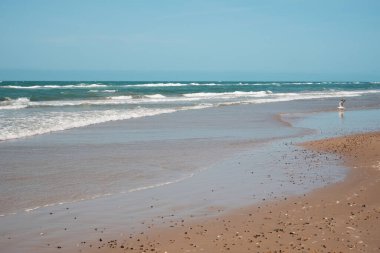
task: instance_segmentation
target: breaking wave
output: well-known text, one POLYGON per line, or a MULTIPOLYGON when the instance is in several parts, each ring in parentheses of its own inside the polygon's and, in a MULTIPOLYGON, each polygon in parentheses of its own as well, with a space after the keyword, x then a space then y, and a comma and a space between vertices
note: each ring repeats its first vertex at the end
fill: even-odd
POLYGON ((72 100, 38 101, 30 101, 29 98, 23 97, 15 99, 5 98, 0 103, 0 110, 14 110, 26 108, 43 107, 79 106, 100 105, 124 105, 153 104, 157 103, 161 104, 177 102, 188 102, 215 103, 215 105, 222 103, 227 104, 233 102, 233 104, 244 103, 263 103, 289 101, 293 100, 312 99, 342 97, 351 97, 360 96, 364 94, 380 93, 380 90, 352 91, 339 91, 331 90, 322 92, 280 93, 275 93, 269 90, 266 91, 250 92, 237 91, 233 92, 225 92, 221 93, 209 92, 190 93, 173 96, 166 96, 161 94, 157 94, 138 96, 127 95, 117 96, 112 96, 94 99, 72 100))
POLYGON ((91 88, 108 87, 108 85, 95 83, 94 84, 90 84, 80 83, 81 84, 67 85, 39 85, 27 86, 15 85, 11 85, 1 86, 1 88, 16 89, 71 89, 82 88, 80 89, 87 88, 91 88))
POLYGON ((6 140, 42 134, 111 121, 122 120, 157 115, 165 113, 171 113, 176 111, 194 109, 200 109, 228 105, 270 103, 297 100, 302 100, 340 97, 352 97, 375 93, 380 93, 380 90, 365 90, 345 91, 330 89, 330 90, 302 92, 273 92, 269 90, 255 91, 211 92, 198 92, 172 95, 168 94, 132 94, 108 96, 95 94, 99 97, 73 100, 75 99, 44 101, 34 101, 29 97, 10 98, 8 97, 0 97, 0 140, 6 140))
POLYGON ((64 112, 59 112, 35 113, 24 118, 23 115, 12 117, 12 124, 5 124, 0 131, 0 141, 43 134, 53 132, 91 125, 101 123, 112 121, 151 116, 166 113, 171 113, 177 110, 173 109, 157 109, 138 108, 130 110, 113 110, 64 112))

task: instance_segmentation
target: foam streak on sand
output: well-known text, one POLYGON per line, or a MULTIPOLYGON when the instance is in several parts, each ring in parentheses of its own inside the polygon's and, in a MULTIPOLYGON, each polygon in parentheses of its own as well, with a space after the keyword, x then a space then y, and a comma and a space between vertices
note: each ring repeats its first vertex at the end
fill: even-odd
MULTIPOLYGON (((194 173, 192 173, 187 176, 171 181, 169 181, 152 185, 139 187, 137 188, 132 189, 128 191, 130 193, 138 191, 151 189, 168 185, 176 183, 178 183, 194 176, 194 173)), ((124 193, 126 192, 121 192, 124 193)))
POLYGON ((226 215, 199 221, 172 219, 166 228, 152 228, 147 233, 132 235, 121 240, 113 240, 115 248, 103 243, 97 244, 103 252, 121 252, 126 249, 130 252, 152 251, 160 252, 310 252, 380 252, 380 201, 378 197, 380 190, 380 174, 377 168, 380 158, 380 133, 369 133, 306 143, 306 147, 314 150, 323 162, 325 154, 332 152, 338 155, 342 155, 346 164, 352 168, 350 175, 344 181, 313 192, 307 195, 292 197, 279 201, 264 203, 235 211, 226 215))

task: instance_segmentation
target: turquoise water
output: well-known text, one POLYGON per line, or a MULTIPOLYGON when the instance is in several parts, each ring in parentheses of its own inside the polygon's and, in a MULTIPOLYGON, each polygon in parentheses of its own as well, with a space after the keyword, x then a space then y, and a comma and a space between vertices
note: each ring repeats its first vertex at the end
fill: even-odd
POLYGON ((136 99, 151 95, 161 95, 169 98, 190 97, 227 95, 228 93, 239 92, 248 92, 248 94, 240 94, 248 96, 256 94, 249 94, 249 92, 261 92, 257 96, 261 94, 265 97, 265 94, 294 93, 306 94, 316 92, 322 92, 332 94, 339 92, 350 91, 361 91, 380 90, 380 82, 125 82, 121 81, 115 82, 53 82, 49 81, 39 82, 15 82, 5 81, 0 84, 0 100, 4 101, 8 98, 13 99, 26 98, 33 102, 42 101, 93 100, 104 99, 119 96, 130 96, 136 99))
POLYGON ((0 141, 37 135, 112 121, 151 116, 185 110, 190 110, 229 105, 272 103, 285 101, 357 97, 369 94, 375 94, 380 93, 380 82, 200 82, 78 82, 25 82, 5 81, 0 83, 0 141))

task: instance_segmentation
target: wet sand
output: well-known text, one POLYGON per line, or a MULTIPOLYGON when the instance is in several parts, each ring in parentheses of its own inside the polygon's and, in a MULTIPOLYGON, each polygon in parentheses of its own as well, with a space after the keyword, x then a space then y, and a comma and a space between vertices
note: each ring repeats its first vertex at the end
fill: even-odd
POLYGON ((94 242, 85 242, 79 247, 82 252, 230 252, 380 252, 380 200, 378 196, 380 192, 380 133, 368 133, 304 143, 304 146, 315 151, 314 156, 318 158, 316 163, 323 163, 329 153, 333 153, 341 157, 343 163, 351 169, 345 180, 301 196, 288 197, 281 200, 267 201, 263 200, 260 204, 236 210, 220 216, 206 218, 170 219, 164 218, 161 224, 146 222, 146 231, 135 234, 121 235, 117 238, 108 237, 99 233, 99 239, 94 242))

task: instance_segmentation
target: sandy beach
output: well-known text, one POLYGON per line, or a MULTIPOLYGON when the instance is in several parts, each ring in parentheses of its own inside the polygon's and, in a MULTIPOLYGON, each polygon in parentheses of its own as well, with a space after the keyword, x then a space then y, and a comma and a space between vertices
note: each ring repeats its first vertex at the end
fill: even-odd
POLYGON ((341 157, 344 164, 350 168, 350 172, 344 181, 314 191, 308 194, 268 202, 264 201, 260 204, 237 210, 227 214, 213 218, 191 220, 183 220, 173 219, 165 224, 160 224, 159 228, 154 228, 155 224, 147 224, 148 230, 137 234, 130 234, 122 240, 110 240, 100 237, 98 241, 87 243, 87 247, 82 248, 82 252, 236 252, 380 252, 380 202, 378 196, 380 189, 380 133, 376 132, 322 140, 305 143, 304 146, 315 151, 315 155, 322 164, 328 153, 334 153, 341 157))
POLYGON ((380 0, 350 1, 152 1, 50 1, 42 0, 12 1, 0 0, 0 253, 249 253, 313 253, 380 252, 380 14, 380 0))

